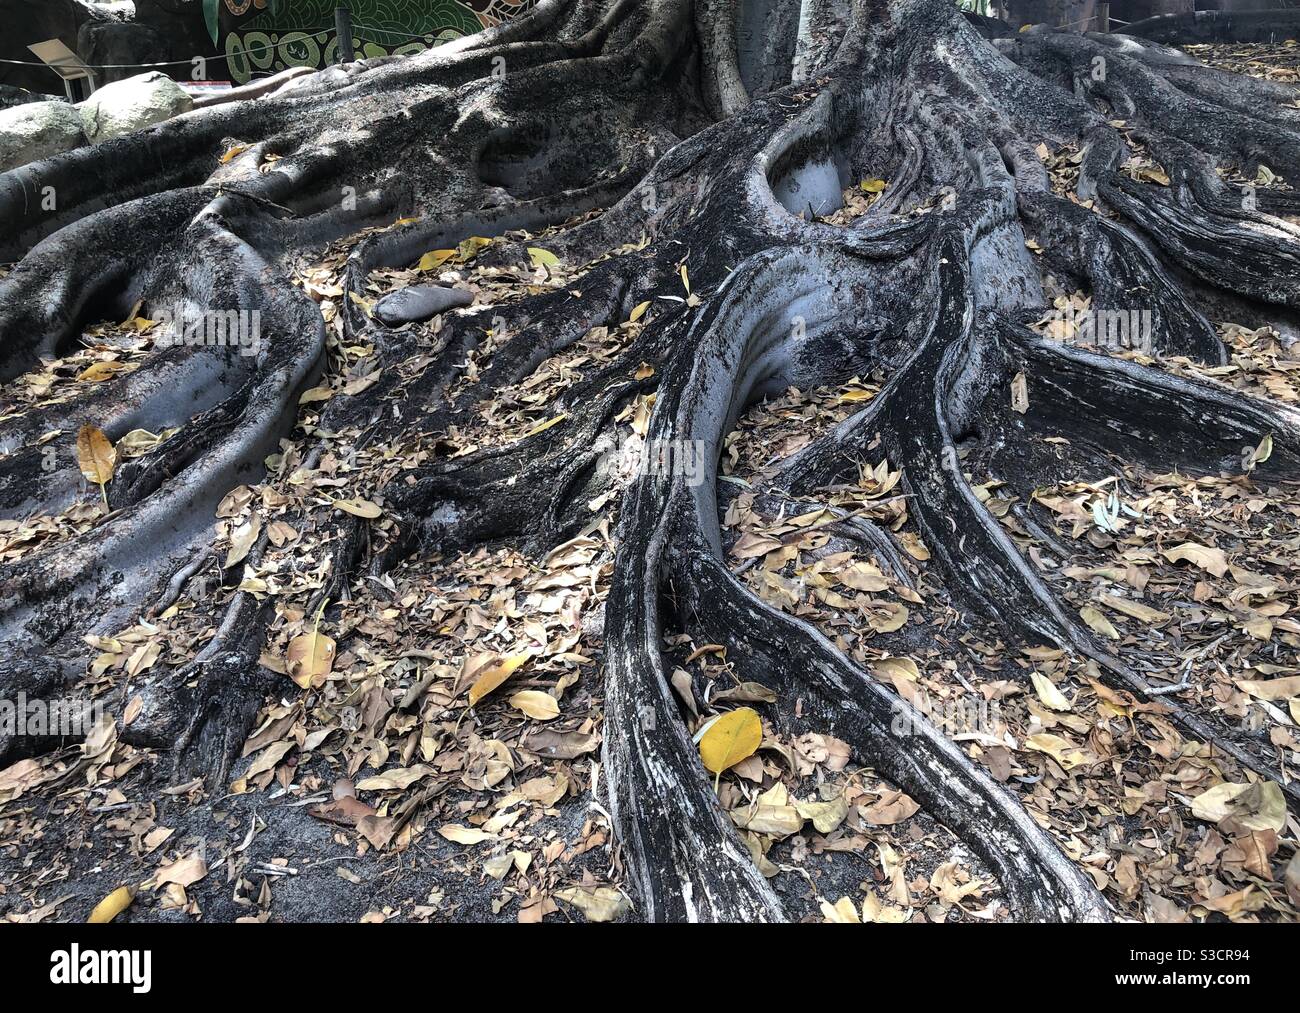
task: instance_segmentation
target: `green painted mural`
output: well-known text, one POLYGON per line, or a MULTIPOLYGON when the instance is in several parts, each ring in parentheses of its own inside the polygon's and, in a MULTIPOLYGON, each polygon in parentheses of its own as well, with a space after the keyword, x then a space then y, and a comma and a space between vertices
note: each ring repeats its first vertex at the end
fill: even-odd
MULTIPOLYGON (((336 0, 219 0, 218 48, 227 55, 230 79, 238 83, 296 66, 322 67, 337 62, 337 40, 334 29, 336 0)), ((532 7, 536 0, 346 0, 352 16, 355 51, 360 58, 415 53, 519 16, 532 7)))

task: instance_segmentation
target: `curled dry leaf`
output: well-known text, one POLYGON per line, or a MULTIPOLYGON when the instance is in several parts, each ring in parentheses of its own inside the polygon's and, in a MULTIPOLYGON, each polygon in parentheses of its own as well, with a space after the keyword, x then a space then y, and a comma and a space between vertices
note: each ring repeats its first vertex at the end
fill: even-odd
POLYGON ((844 924, 851 923, 860 924, 861 920, 854 904, 850 898, 846 896, 840 898, 834 905, 824 899, 819 902, 821 911, 827 923, 837 923, 844 924))
POLYGON ((503 683, 533 655, 529 652, 520 652, 505 657, 482 672, 470 688, 468 699, 471 708, 482 699, 503 683))
POLYGON ((1013 379, 1011 385, 1011 408, 1020 415, 1027 412, 1029 405, 1028 389, 1026 375, 1019 371, 1013 379))
POLYGON ((884 795, 875 803, 862 810, 862 816, 867 822, 877 826, 890 826, 908 819, 918 811, 919 806, 911 797, 900 791, 893 791, 884 795))
POLYGON ((772 704, 777 702, 777 694, 762 683, 748 681, 717 693, 713 698, 713 702, 727 701, 731 702, 772 704))
POLYGON ((333 507, 351 515, 363 518, 372 519, 380 517, 383 513, 382 508, 370 501, 358 498, 346 498, 332 501, 333 507))
POLYGON ((172 883, 185 888, 205 878, 209 870, 204 860, 196 852, 159 869, 154 878, 155 888, 172 883))
POLYGON ((1209 547, 1192 542, 1186 542, 1172 548, 1163 550, 1162 554, 1171 562, 1187 561, 1217 577, 1222 577, 1227 572, 1228 566, 1226 555, 1221 549, 1209 547))
POLYGON ((223 565, 223 569, 228 569, 245 559, 260 536, 262 526, 260 514, 254 510, 248 521, 238 526, 231 534, 231 544, 223 565))
POLYGON ((1259 699, 1269 701, 1282 700, 1300 696, 1300 676, 1290 676, 1268 680, 1240 680, 1237 684, 1242 690, 1259 699))
POLYGON ((122 886, 113 891, 101 900, 92 911, 87 919, 87 923, 94 924, 101 924, 110 922, 125 910, 132 902, 136 894, 135 888, 127 886, 122 886))

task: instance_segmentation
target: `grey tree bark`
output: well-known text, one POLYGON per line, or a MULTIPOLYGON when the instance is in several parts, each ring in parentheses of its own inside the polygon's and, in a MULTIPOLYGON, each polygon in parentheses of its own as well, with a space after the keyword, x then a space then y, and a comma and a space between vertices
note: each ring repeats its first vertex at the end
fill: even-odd
MULTIPOLYGON (((566 422, 506 448, 429 462, 385 501, 398 535, 383 541, 358 517, 340 521, 320 602, 411 554, 513 538, 541 551, 570 535, 608 479, 596 466, 601 438, 633 396, 657 392, 649 440, 700 440, 710 465, 703 485, 669 474, 643 474, 621 494, 617 566, 606 606, 606 784, 627 870, 651 919, 781 919, 781 903, 736 836, 687 737, 660 653, 664 629, 674 625, 726 646, 739 674, 775 690, 774 722, 833 733, 956 832, 997 871, 1017 916, 1045 920, 1105 920, 1108 909, 1091 883, 1001 786, 810 626, 760 601, 722 565, 715 465, 723 440, 746 405, 770 391, 835 382, 881 365, 892 378, 879 398, 788 461, 770 495, 817 496, 878 444, 902 471, 913 514, 952 593, 1024 641, 1054 643, 1095 660, 1112 684, 1144 699, 1151 688, 1067 613, 969 488, 955 449, 969 443, 1017 489, 1030 490, 1062 463, 1036 454, 1005 403, 1009 378, 1022 371, 1043 391, 1029 425, 1072 433, 1065 461, 1083 467, 1110 455, 1193 471, 1241 469, 1241 449, 1273 435, 1266 475, 1300 477, 1297 412, 1124 361, 1044 341, 1025 326, 1045 305, 1041 277, 1025 237, 1039 236, 1050 268, 1091 291, 1095 307, 1126 309, 1139 291, 1152 314, 1154 350, 1219 363, 1225 353, 1205 315, 1229 306, 1238 320, 1292 320, 1300 297, 1300 232, 1280 217, 1297 211, 1294 191, 1260 191, 1255 207, 1215 167, 1300 175, 1300 112, 1281 88, 1211 71, 1160 45, 1038 29, 989 42, 945 0, 697 0, 544 0, 530 17, 414 58, 366 61, 295 79, 270 96, 207 107, 149 130, 0 176, 0 257, 17 262, 0 284, 0 377, 9 382, 74 342, 84 322, 126 312, 138 299, 260 310, 268 338, 257 357, 158 348, 139 369, 50 408, 0 415, 0 507, 5 517, 65 505, 78 491, 76 474, 41 469, 42 447, 65 453, 85 421, 117 438, 134 427, 178 432, 119 471, 107 489, 113 513, 92 532, 0 568, 0 686, 47 692, 84 672, 84 633, 110 633, 178 591, 192 556, 207 549, 214 506, 233 485, 254 479, 322 368, 326 335, 315 303, 287 278, 291 258, 328 241, 413 214, 420 220, 366 237, 351 255, 345 283, 358 296, 375 267, 407 265, 427 250, 604 210, 547 245, 565 263, 591 263, 578 298, 551 291, 510 306, 504 339, 476 378, 462 384, 465 356, 502 308, 448 317, 431 365, 408 383, 394 367, 366 391, 323 408, 320 429, 364 428, 378 440, 449 426, 588 332, 656 299, 654 320, 614 364, 564 391, 566 422), (869 175, 891 180, 885 195, 847 228, 824 221, 850 184, 869 175), (1053 193, 1037 144, 1081 149, 1077 204, 1053 193), (1169 187, 1141 184, 1121 173, 1128 134, 1167 169, 1169 187), (597 259, 644 232, 650 243, 634 255, 597 259), (657 299, 680 294, 684 264, 699 305, 657 299), (234 140, 249 146, 227 163, 218 159, 234 140), (42 207, 44 187, 58 193, 57 211, 42 207), (915 733, 893 731, 901 711, 915 733)), ((131 737, 174 749, 177 771, 221 783, 270 682, 258 664, 268 607, 234 592, 213 638, 191 665, 149 685, 131 737)), ((367 369, 400 364, 415 352, 411 333, 388 329, 345 298, 345 337, 375 349, 367 369)), ((1254 770, 1283 782, 1260 738, 1176 709, 1173 719, 1254 770)), ((892 550, 885 532, 848 527, 886 565, 892 550)), ((500 242, 483 255, 503 264, 528 261, 521 243, 500 242)))

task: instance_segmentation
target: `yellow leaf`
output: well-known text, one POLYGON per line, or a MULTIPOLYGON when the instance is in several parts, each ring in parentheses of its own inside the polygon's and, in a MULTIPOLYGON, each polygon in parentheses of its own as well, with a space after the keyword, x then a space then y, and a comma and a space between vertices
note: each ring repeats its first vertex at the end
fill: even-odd
POLYGON ((857 910, 851 899, 847 897, 842 897, 833 905, 825 900, 820 900, 820 908, 827 923, 861 923, 857 910))
POLYGON ((1281 788, 1272 781, 1262 781, 1254 784, 1225 782, 1211 788, 1192 800, 1192 814, 1198 818, 1217 823, 1229 818, 1245 829, 1255 831, 1272 830, 1280 834, 1285 826, 1287 814, 1286 804, 1281 788))
POLYGON ((566 418, 567 414, 562 414, 555 417, 537 424, 523 434, 523 438, 527 438, 542 432, 558 424, 566 418))
POLYGON ((751 708, 743 707, 723 714, 709 725, 699 742, 700 754, 705 767, 711 772, 718 774, 753 754, 762 742, 762 725, 758 713, 751 708))
POLYGON ((299 405, 327 400, 333 396, 334 392, 329 386, 318 386, 309 389, 302 394, 299 399, 299 405))
POLYGON ((1088 758, 1083 752, 1066 740, 1058 736, 1046 733, 1040 733, 1026 737, 1024 744, 1026 748, 1051 755, 1066 771, 1087 762, 1088 758))
POLYGON ((656 373, 654 367, 644 362, 643 361, 633 375, 638 381, 648 379, 656 373))
POLYGON ((886 657, 871 662, 872 671, 879 678, 892 681, 896 676, 913 682, 918 680, 920 673, 916 663, 912 658, 898 657, 886 657))
POLYGON ((336 649, 335 642, 329 637, 315 630, 292 638, 287 649, 287 674, 302 689, 323 684, 333 665, 336 649))
POLYGON ((156 326, 158 322, 157 320, 145 318, 134 314, 123 326, 131 328, 142 334, 150 330, 156 326))
POLYGON ((117 458, 116 450, 103 432, 90 424, 83 424, 78 433, 76 444, 81 474, 89 481, 94 482, 100 486, 106 509, 108 505, 105 485, 112 477, 117 458))
POLYGON ((131 904, 135 895, 135 890, 128 886, 122 886, 110 893, 96 905, 87 919, 87 923, 94 924, 102 924, 110 922, 131 904))
POLYGON ((526 690, 516 693, 510 697, 509 702, 516 709, 537 720, 551 720, 559 716, 560 711, 556 699, 549 694, 541 691, 526 690))
POLYGON ((888 633, 896 631, 904 626, 908 620, 910 613, 906 606, 889 602, 878 602, 868 614, 867 619, 868 625, 878 633, 888 633))
POLYGON ((1292 698, 1288 703, 1288 707, 1292 720, 1298 725, 1300 725, 1300 697, 1296 698, 1292 698))
POLYGON ((1109 607, 1121 613, 1148 624, 1166 621, 1170 618, 1169 614, 1131 600, 1101 593, 1099 600, 1109 607))
POLYGON ((1096 632, 1112 640, 1120 640, 1120 634, 1106 617, 1098 610, 1090 606, 1086 606, 1078 612, 1080 616, 1087 625, 1096 632))
POLYGON ((690 295, 691 291, 690 283, 687 268, 685 263, 683 263, 680 268, 680 276, 685 289, 688 295, 690 295))
POLYGON ((839 402, 851 402, 870 401, 876 396, 874 392, 858 388, 847 390, 838 395, 839 402))
POLYGON ((143 429, 136 429, 129 432, 117 442, 116 448, 120 455, 124 457, 138 456, 152 449, 162 441, 164 437, 161 433, 157 435, 143 429))
POLYGON ((461 242, 457 248, 457 258, 462 261, 467 261, 473 258, 479 252, 493 243, 492 239, 478 236, 471 236, 461 242))
POLYGON ((559 258, 553 253, 545 249, 533 247, 528 247, 527 252, 534 267, 544 267, 548 269, 557 268, 560 264, 559 258))
POLYGON ((436 269, 457 254, 453 249, 441 249, 426 253, 420 259, 417 265, 417 270, 421 272, 428 272, 436 269))
POLYGON ((358 498, 332 500, 332 507, 354 516, 371 519, 380 517, 383 512, 381 507, 367 500, 358 498))
POLYGON ((101 382, 109 379, 127 367, 125 363, 114 361, 103 361, 92 364, 75 377, 78 382, 101 382))
POLYGON ((862 181, 859 188, 868 193, 880 193, 884 191, 888 184, 886 180, 874 177, 862 181))
POLYGON ((1044 705, 1053 710, 1067 712, 1071 710, 1071 705, 1066 697, 1052 682, 1039 672, 1033 671, 1030 676, 1033 685, 1037 694, 1044 705))
POLYGON ((250 146, 246 144, 234 144, 221 155, 220 160, 222 164, 228 163, 241 154, 248 150, 250 146))
POLYGON ((1273 446, 1272 433, 1265 435, 1253 453, 1253 460, 1254 464, 1258 464, 1266 462, 1271 456, 1273 446))
POLYGON ((642 317, 651 304, 650 301, 644 301, 635 306, 628 318, 629 322, 636 322, 642 317))
POLYGON ((478 677, 469 691, 469 703, 471 707, 503 683, 532 656, 530 652, 521 652, 507 656, 497 663, 489 667, 478 677))

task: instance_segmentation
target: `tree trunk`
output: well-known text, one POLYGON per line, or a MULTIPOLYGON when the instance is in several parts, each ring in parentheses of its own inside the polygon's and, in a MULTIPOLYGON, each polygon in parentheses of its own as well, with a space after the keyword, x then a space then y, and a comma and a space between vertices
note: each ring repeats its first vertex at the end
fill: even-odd
MULTIPOLYGON (((1051 270, 1089 290, 1097 309, 1150 310, 1152 352, 1222 363, 1225 350, 1204 315, 1212 304, 1289 321, 1300 300, 1300 232, 1277 216, 1297 211, 1294 190, 1259 191, 1257 208, 1214 170, 1220 165, 1300 177, 1300 112, 1281 88, 1208 70, 1157 44, 1036 29, 989 43, 945 1, 543 0, 529 17, 413 58, 364 61, 295 80, 267 98, 206 108, 145 131, 0 176, 1 258, 19 261, 0 285, 0 377, 11 382, 71 346, 87 321, 126 318, 134 304, 261 312, 260 349, 157 347, 135 368, 58 404, 0 415, 0 505, 9 517, 60 509, 79 493, 76 469, 41 467, 51 454, 73 461, 79 427, 175 433, 119 467, 105 493, 113 511, 92 529, 0 567, 0 639, 17 650, 0 663, 0 685, 46 691, 85 672, 85 633, 109 634, 175 595, 210 542, 215 507, 231 488, 256 476, 305 409, 320 433, 365 432, 372 446, 446 429, 597 326, 621 324, 645 301, 647 322, 614 364, 566 388, 553 407, 564 421, 505 448, 428 462, 375 494, 392 526, 340 513, 311 613, 417 550, 445 552, 507 538, 543 552, 582 527, 592 497, 619 492, 618 556, 605 616, 605 778, 624 861, 647 918, 779 920, 783 907, 722 812, 683 723, 661 651, 665 631, 681 628, 725 648, 738 676, 775 690, 774 723, 834 734, 967 842, 998 874, 1020 918, 1099 921, 1109 914, 1093 884, 1013 798, 922 716, 854 664, 815 628, 762 602, 723 565, 716 466, 722 443, 745 406, 768 392, 835 382, 882 367, 890 381, 863 410, 789 459, 767 495, 809 498, 881 455, 902 471, 910 511, 951 593, 1025 643, 1052 643, 1093 660, 1111 685, 1146 700, 1151 687, 1064 608, 970 488, 956 446, 990 436, 980 453, 1019 491, 1040 485, 1052 465, 1016 443, 1006 390, 1021 373, 1036 391, 1027 425, 1071 435, 1060 459, 1085 468, 1108 456, 1194 471, 1242 470, 1241 450, 1273 435, 1265 476, 1300 478, 1298 414, 1212 385, 1042 339, 1025 326, 1046 304, 1032 237, 1051 270), (555 225, 601 208, 542 244, 565 264, 590 264, 578 283, 508 304, 446 315, 433 352, 366 312, 368 274, 474 237, 555 225), (316 303, 289 279, 297 255, 377 225, 349 259, 341 345, 373 348, 354 375, 383 372, 358 394, 298 407, 327 364, 327 332, 316 303), (651 469, 622 488, 597 462, 619 411, 654 390, 647 447, 697 440, 709 465, 702 483, 651 469), (1036 148, 1080 147, 1077 202, 1054 193, 1036 148), (883 195, 846 226, 829 221, 847 189, 872 176, 890 181, 883 195), (1166 187, 1120 173, 1136 140, 1170 177, 1166 187), (493 348, 475 376, 464 363, 488 330, 493 348), (415 377, 397 368, 429 352, 415 377)), ((251 592, 231 590, 196 661, 151 682, 129 736, 174 747, 178 774, 198 771, 220 786, 270 683, 259 661, 272 611, 251 592)), ((1228 728, 1171 704, 1172 721, 1242 765, 1283 782, 1264 734, 1228 728)), ((504 238, 479 255, 490 263, 528 263, 527 243, 504 238)), ((885 564, 893 551, 890 535, 865 523, 851 530, 885 564)), ((250 559, 275 557, 264 535, 250 559)))

